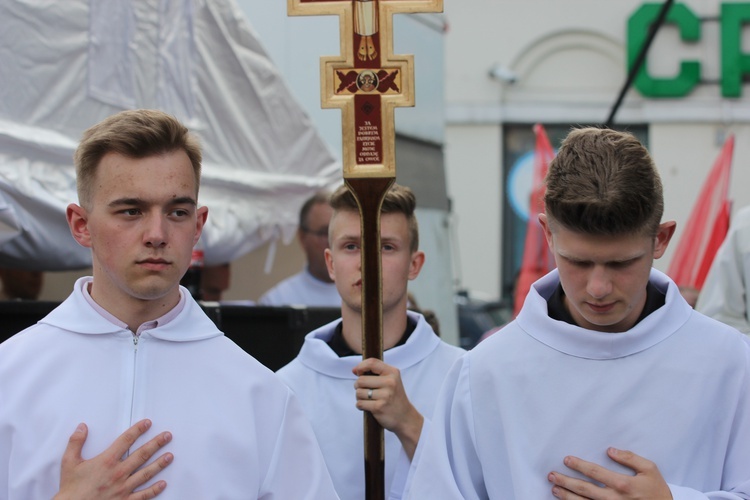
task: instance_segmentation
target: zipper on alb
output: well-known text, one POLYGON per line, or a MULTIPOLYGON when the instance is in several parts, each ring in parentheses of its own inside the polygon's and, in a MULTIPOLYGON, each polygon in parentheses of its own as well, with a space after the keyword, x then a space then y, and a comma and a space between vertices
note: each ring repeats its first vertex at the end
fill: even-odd
MULTIPOLYGON (((134 411, 134 407, 136 384, 137 355, 138 353, 139 335, 133 334, 133 344, 134 348, 133 353, 132 378, 131 385, 131 401, 130 410, 129 425, 133 425, 134 411)), ((130 450, 126 450, 126 456, 129 456, 130 450)))

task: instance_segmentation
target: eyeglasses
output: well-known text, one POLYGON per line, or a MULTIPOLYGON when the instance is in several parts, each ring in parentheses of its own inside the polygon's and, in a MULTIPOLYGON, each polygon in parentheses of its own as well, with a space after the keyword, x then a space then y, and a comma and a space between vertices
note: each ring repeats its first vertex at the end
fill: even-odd
POLYGON ((328 238, 329 228, 327 227, 321 228, 320 230, 314 231, 304 226, 301 226, 301 230, 305 233, 311 234, 318 237, 323 238, 328 238))

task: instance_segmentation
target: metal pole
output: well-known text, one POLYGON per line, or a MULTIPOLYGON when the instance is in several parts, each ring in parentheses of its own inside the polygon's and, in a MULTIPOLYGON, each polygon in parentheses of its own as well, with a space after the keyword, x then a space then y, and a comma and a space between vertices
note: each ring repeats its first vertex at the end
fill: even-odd
POLYGON ((655 22, 651 25, 648 37, 642 47, 636 59, 630 69, 626 80, 615 103, 612 108, 604 126, 610 128, 613 124, 614 118, 622 102, 627 91, 631 86, 637 74, 645 62, 647 52, 655 36, 659 29, 664 23, 667 14, 674 0, 665 0, 655 22))

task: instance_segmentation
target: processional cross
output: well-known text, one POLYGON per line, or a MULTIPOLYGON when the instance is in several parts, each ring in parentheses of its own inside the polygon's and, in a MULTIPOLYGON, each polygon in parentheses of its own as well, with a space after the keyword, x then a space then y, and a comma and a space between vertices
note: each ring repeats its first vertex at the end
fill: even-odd
MULTIPOLYGON (((444 0, 287 0, 288 15, 339 15, 341 55, 321 57, 321 103, 323 108, 340 108, 342 113, 343 159, 343 178, 359 204, 361 226, 363 358, 383 358, 382 331, 382 293, 380 227, 380 211, 385 194, 396 179, 394 107, 414 106, 413 56, 393 54, 392 19, 394 13, 442 12, 444 0)), ((383 429, 372 415, 366 412, 364 418, 366 500, 384 500, 384 454, 383 429)))

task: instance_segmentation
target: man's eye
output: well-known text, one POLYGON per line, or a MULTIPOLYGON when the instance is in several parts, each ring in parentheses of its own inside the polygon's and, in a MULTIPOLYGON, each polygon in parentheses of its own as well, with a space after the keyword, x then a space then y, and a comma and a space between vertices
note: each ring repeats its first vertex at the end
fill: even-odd
POLYGON ((630 260, 632 261, 614 262, 609 265, 614 269, 624 269, 631 265, 634 261, 630 260))
POLYGON ((585 261, 571 261, 571 264, 576 267, 582 268, 586 268, 590 266, 590 263, 585 261))
POLYGON ((139 210, 135 208, 130 208, 132 209, 126 209, 121 212, 124 214, 130 216, 134 216, 139 214, 140 212, 139 210))

